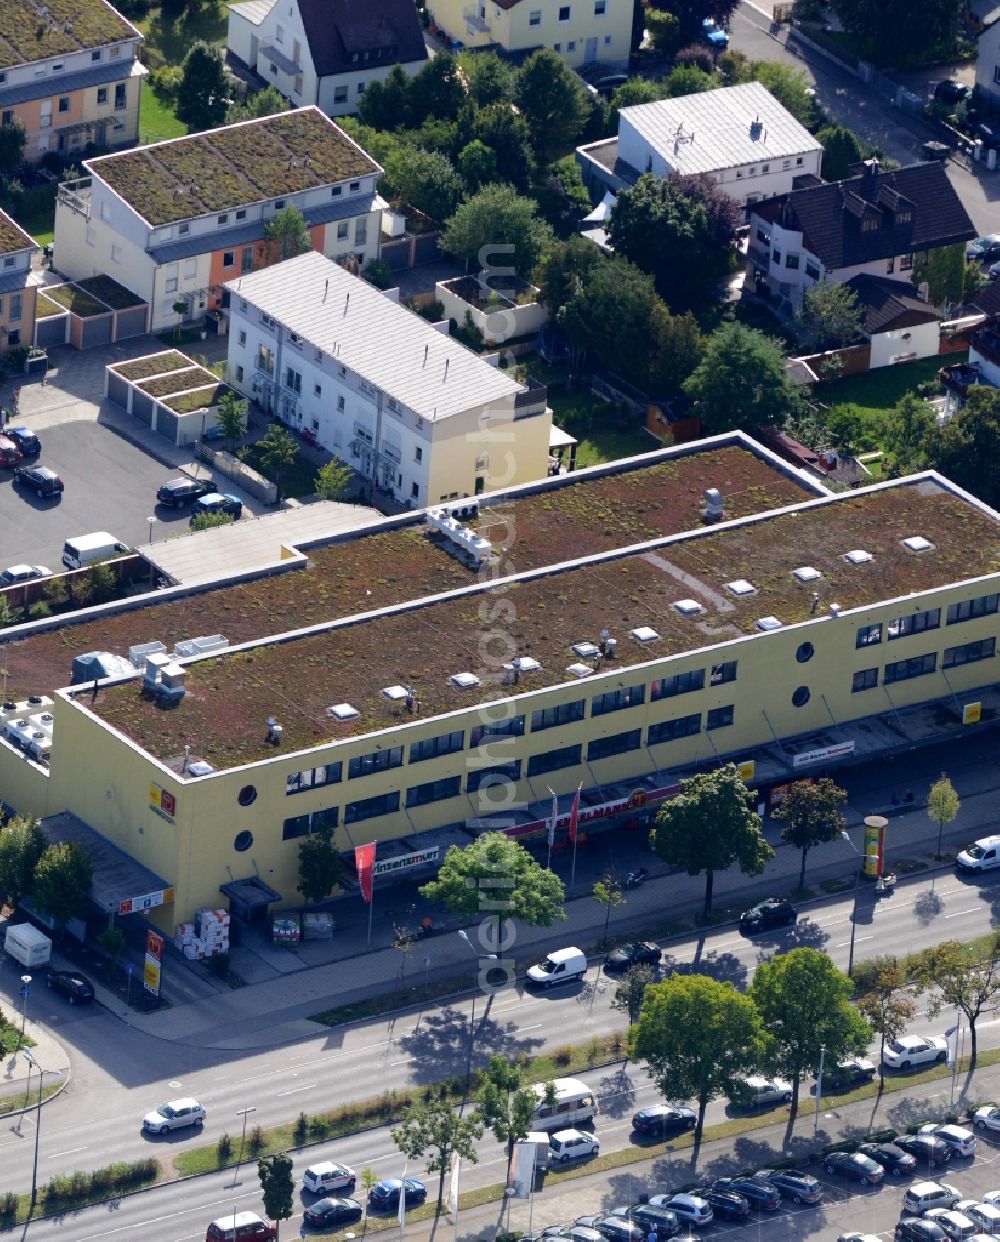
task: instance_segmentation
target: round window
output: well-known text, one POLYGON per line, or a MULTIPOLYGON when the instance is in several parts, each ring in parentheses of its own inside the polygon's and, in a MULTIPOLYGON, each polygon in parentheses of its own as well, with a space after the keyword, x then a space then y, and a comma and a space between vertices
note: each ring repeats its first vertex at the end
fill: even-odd
POLYGON ((806 641, 799 645, 796 652, 796 660, 800 663, 806 663, 813 657, 815 650, 814 645, 810 642, 806 641))
POLYGON ((799 707, 804 706, 810 700, 810 692, 808 687, 804 686, 799 686, 794 691, 792 697, 792 702, 794 706, 799 707))
POLYGON ((253 843, 253 837, 250 831, 244 830, 237 834, 234 840, 234 849, 238 852, 245 852, 250 849, 253 843))
POLYGON ((249 784, 242 787, 238 794, 238 799, 239 805, 246 807, 252 805, 256 799, 257 795, 257 791, 255 785, 249 784))

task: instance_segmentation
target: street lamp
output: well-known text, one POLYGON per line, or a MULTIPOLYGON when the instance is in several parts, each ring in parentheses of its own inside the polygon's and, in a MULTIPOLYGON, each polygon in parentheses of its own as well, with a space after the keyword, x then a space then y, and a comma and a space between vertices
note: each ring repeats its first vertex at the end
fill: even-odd
POLYGON ((21 1038, 23 1043, 25 1031, 26 1013, 27 1001, 30 994, 30 985, 33 977, 28 974, 23 974, 21 978, 22 1016, 21 1031, 21 1038))
POLYGON ((238 1159, 234 1173, 233 1186, 237 1184, 238 1173, 241 1166, 244 1150, 247 1121, 247 1116, 256 1112, 256 1107, 250 1106, 236 1111, 236 1115, 242 1116, 242 1128, 241 1141, 238 1159))
POLYGON ((24 1054, 29 1066, 35 1068, 39 1073, 39 1085, 36 1118, 36 1132, 35 1137, 30 1208, 32 1212, 37 1202, 37 1173, 38 1165, 41 1110, 43 1099, 43 1087, 44 1075, 47 1073, 56 1077, 61 1077, 61 1070, 47 1070, 43 1068, 29 1050, 25 1049, 24 1054))
POLYGON ((816 1098, 814 1128, 814 1136, 818 1131, 818 1125, 821 1102, 823 1079, 825 1055, 826 1050, 825 1045, 821 1043, 819 1064, 816 1087, 816 1098))
POLYGON ((153 527, 157 519, 154 515, 147 516, 147 521, 149 525, 149 543, 152 544, 153 540, 153 527))

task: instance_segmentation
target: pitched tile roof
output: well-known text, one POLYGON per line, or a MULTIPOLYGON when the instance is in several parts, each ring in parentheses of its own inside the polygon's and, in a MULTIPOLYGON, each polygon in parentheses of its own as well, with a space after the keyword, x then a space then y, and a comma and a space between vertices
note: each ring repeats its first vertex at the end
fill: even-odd
POLYGON ((874 160, 863 173, 844 180, 792 192, 753 206, 754 213, 803 234, 803 244, 829 271, 970 240, 978 234, 940 162, 916 164, 890 172, 880 172, 874 160))
POLYGON ((410 0, 319 0, 297 0, 315 71, 321 78, 359 68, 352 58, 355 53, 362 57, 369 52, 368 67, 426 60, 427 54, 417 9, 410 0))
POLYGON ((907 282, 868 274, 860 274, 847 281, 845 286, 855 292, 864 314, 863 326, 866 333, 872 335, 892 329, 898 329, 932 321, 939 318, 934 308, 919 299, 913 286, 907 282))

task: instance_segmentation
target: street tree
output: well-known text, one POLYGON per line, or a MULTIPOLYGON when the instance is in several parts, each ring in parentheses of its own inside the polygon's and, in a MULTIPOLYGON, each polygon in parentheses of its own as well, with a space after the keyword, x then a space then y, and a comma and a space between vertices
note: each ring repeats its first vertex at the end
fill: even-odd
POLYGON ((441 1214, 445 1180, 456 1157, 472 1163, 478 1163, 476 1141, 482 1137, 484 1126, 483 1117, 476 1111, 465 1117, 458 1114, 448 1100, 436 1097, 428 1102, 410 1106, 402 1122, 390 1131, 397 1148, 410 1160, 423 1160, 426 1156, 426 1167, 429 1173, 438 1173, 439 1179, 436 1213, 441 1214))
POLYGON ((647 985, 638 1019, 629 1031, 629 1055, 645 1064, 665 1100, 696 1100, 698 1116, 694 1135, 695 1146, 700 1145, 707 1105, 711 1100, 730 1091, 736 1075, 757 1069, 763 1060, 766 1044, 764 1027, 752 1001, 728 983, 697 975, 674 975, 663 982, 647 985))
POLYGON ((967 1076, 971 1078, 977 1063, 977 1022, 984 1012, 995 1015, 1000 1009, 1000 932, 994 932, 985 947, 953 941, 945 941, 926 950, 922 956, 916 972, 917 983, 929 993, 927 1012, 931 1019, 946 1010, 957 1010, 964 1016, 969 1028, 970 1052, 967 1076))
POLYGON ((994 508, 1000 505, 1000 473, 995 466, 1000 457, 1000 391, 986 384, 971 387, 965 405, 946 423, 929 431, 927 442, 927 454, 932 465, 948 478, 994 508))
POLYGON ((60 842, 47 847, 36 864, 31 890, 32 899, 40 910, 54 919, 61 926, 73 918, 82 916, 87 906, 93 873, 93 862, 90 854, 74 842, 60 842))
POLYGON ((607 949, 609 923, 612 910, 624 904, 626 899, 623 893, 621 883, 617 876, 612 870, 608 870, 593 886, 593 897, 596 902, 605 907, 605 913, 603 933, 603 950, 607 949))
POLYGON ((399 955, 400 960, 399 973, 399 983, 401 990, 404 986, 406 963, 416 944, 416 935, 408 926, 396 923, 393 927, 393 934, 392 947, 399 955))
POLYGON ((279 1237, 281 1221, 291 1218, 294 1210, 294 1189, 295 1183, 292 1160, 286 1153, 274 1153, 263 1157, 258 1162, 258 1173, 262 1191, 265 1216, 275 1223, 275 1237, 279 1237))
POLYGON ((17 120, 7 124, 0 125, 0 176, 7 177, 20 168, 23 162, 23 157, 26 140, 26 136, 24 128, 17 120))
POLYGON ((735 764, 727 764, 714 770, 681 780, 681 792, 661 805, 651 835, 651 844, 657 855, 669 864, 682 867, 692 876, 704 873, 706 878, 703 914, 707 918, 711 912, 714 874, 736 863, 744 875, 759 875, 774 853, 761 832, 761 819, 752 808, 753 797, 741 779, 735 764))
POLYGON ((910 992, 907 988, 904 974, 897 959, 893 955, 876 959, 868 964, 872 980, 870 988, 858 1001, 858 1010, 881 1040, 878 1057, 880 1092, 884 1085, 884 1051, 887 1043, 891 1044, 903 1033, 917 1013, 917 1006, 910 992))
POLYGON ((280 503, 283 495, 282 484, 285 475, 298 458, 298 446, 294 437, 284 428, 277 424, 272 424, 257 445, 262 466, 266 474, 274 481, 277 491, 276 502, 280 503))
POLYGON ((319 469, 316 476, 315 485, 316 493, 321 499, 337 501, 344 499, 350 488, 354 475, 352 468, 335 455, 319 469))
POLYGON ((228 388, 219 400, 217 408, 217 425, 231 454, 235 452, 236 445, 246 435, 247 423, 248 401, 240 398, 234 390, 228 388))
POLYGON ((961 802, 950 780, 943 772, 938 780, 931 786, 928 796, 927 810, 930 818, 937 824, 939 829, 936 855, 940 860, 942 843, 943 827, 953 822, 961 807, 961 802))
POLYGON ((265 225, 264 236, 273 261, 283 261, 307 252, 312 245, 306 221, 300 210, 293 204, 289 204, 270 219, 265 225))
POLYGON ((823 148, 821 171, 822 178, 827 182, 845 179, 849 176, 850 166, 858 163, 866 157, 867 151, 855 132, 840 123, 822 127, 815 135, 823 148))
POLYGON ((845 284, 821 281, 806 290, 799 318, 799 325, 808 347, 816 351, 835 349, 852 344, 860 338, 862 330, 862 312, 857 294, 845 284))
POLYGON ((188 311, 189 307, 187 302, 183 299, 179 299, 170 305, 172 310, 177 317, 174 332, 175 340, 179 340, 181 332, 183 318, 188 311))
POLYGON ((219 127, 225 120, 229 104, 227 78, 220 48, 204 41, 198 41, 192 45, 184 57, 181 82, 177 94, 176 115, 193 132, 219 127))
POLYGON ((0 890, 6 894, 6 899, 11 906, 16 906, 22 897, 30 893, 36 867, 46 848, 46 840, 37 820, 19 816, 11 819, 0 829, 0 890))
POLYGON ((560 55, 550 49, 540 48, 530 55, 517 75, 515 93, 516 105, 529 126, 533 148, 544 164, 574 146, 582 133, 590 112, 590 104, 581 80, 560 55))
POLYGON ((107 955, 112 973, 115 971, 119 959, 126 946, 126 936, 119 926, 107 926, 95 938, 98 945, 107 955))
MULTIPOLYGON (((482 1076, 476 1100, 476 1116, 485 1129, 489 1129, 499 1143, 504 1145, 509 1173, 515 1143, 524 1139, 531 1128, 532 1115, 540 1102, 539 1097, 530 1085, 525 1082, 523 1071, 519 1065, 502 1056, 492 1056, 482 1076)), ((545 1100, 554 1106, 555 1093, 553 1084, 547 1083, 545 1100)))
POLYGON ((462 202, 448 223, 441 240, 441 245, 444 250, 462 259, 476 271, 494 264, 512 267, 518 275, 527 276, 533 269, 552 236, 550 226, 537 216, 537 204, 531 199, 519 196, 510 185, 486 185, 476 194, 462 202))
POLYGON ((818 1071, 821 1054, 834 1064, 847 1056, 864 1052, 870 1043, 872 1032, 867 1022, 851 1004, 852 982, 836 968, 827 954, 810 948, 799 947, 758 965, 748 992, 761 1017, 769 1039, 768 1063, 792 1082, 791 1119, 797 1115, 800 1085, 804 1073, 818 1071))
POLYGON ((565 918, 564 906, 565 894, 563 883, 555 873, 541 867, 526 849, 503 833, 493 832, 483 834, 467 847, 450 846, 436 877, 420 887, 421 896, 433 903, 439 903, 452 913, 472 916, 486 912, 504 912, 503 919, 496 913, 497 924, 512 918, 534 926, 547 926, 565 918))
POLYGON ((801 850, 799 889, 804 888, 806 861, 809 850, 816 845, 837 840, 847 824, 841 809, 847 798, 847 792, 828 777, 818 779, 800 780, 792 783, 782 801, 773 813, 773 817, 783 822, 781 839, 801 850))
POLYGON ((639 1019, 646 988, 654 982, 654 973, 649 965, 638 963, 628 968, 619 981, 612 996, 611 1008, 626 1014, 630 1025, 634 1025, 639 1019))
POLYGON ((709 435, 736 429, 751 430, 761 427, 780 427, 801 405, 800 397, 787 373, 785 358, 780 342, 755 329, 735 321, 722 323, 709 337, 700 363, 684 384, 684 390, 693 401, 693 413, 700 418, 704 434, 709 435))
POLYGON ((342 870, 340 855, 334 845, 333 828, 324 825, 300 841, 298 850, 299 862, 299 877, 298 888, 306 904, 317 904, 329 897, 340 878, 342 870))

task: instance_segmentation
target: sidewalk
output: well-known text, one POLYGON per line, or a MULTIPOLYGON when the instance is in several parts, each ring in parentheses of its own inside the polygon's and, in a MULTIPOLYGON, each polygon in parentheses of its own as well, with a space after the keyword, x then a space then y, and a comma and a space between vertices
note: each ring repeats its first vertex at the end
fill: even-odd
MULTIPOLYGON (((37 1073, 21 1051, 7 1055, 0 1064, 0 1106, 7 1116, 31 1109, 37 1103, 39 1086, 37 1073), (19 1102, 8 1110, 10 1100, 19 1098, 19 1102)), ((46 1086, 56 1081, 61 1091, 69 1081, 71 1072, 70 1059, 62 1045, 44 1028, 29 1020, 25 1024, 25 1034, 35 1042, 28 1050, 45 1072, 46 1086)))

